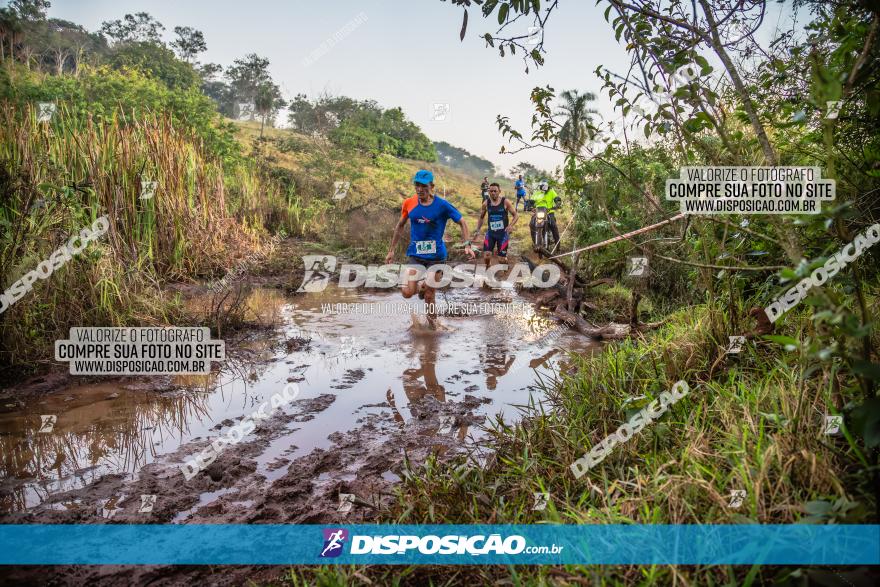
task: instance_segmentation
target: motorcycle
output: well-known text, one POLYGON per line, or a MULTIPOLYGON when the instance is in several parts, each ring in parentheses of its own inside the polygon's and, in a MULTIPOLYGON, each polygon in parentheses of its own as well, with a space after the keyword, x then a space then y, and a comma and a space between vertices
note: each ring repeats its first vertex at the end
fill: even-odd
POLYGON ((555 243, 552 232, 550 229, 550 218, 546 207, 540 206, 536 208, 535 217, 535 239, 534 246, 535 250, 541 249, 550 250, 551 246, 555 243))

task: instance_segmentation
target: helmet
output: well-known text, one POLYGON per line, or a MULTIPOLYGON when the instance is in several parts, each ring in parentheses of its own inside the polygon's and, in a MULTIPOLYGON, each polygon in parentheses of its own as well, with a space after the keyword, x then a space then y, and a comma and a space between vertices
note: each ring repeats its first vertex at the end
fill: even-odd
POLYGON ((544 180, 543 180, 538 183, 538 189, 542 191, 547 191, 549 187, 548 182, 544 180))

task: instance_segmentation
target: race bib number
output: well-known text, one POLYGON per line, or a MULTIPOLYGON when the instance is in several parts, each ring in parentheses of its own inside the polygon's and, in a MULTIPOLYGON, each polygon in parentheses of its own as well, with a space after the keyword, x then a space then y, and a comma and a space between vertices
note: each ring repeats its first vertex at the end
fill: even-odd
POLYGON ((436 241, 432 240, 426 241, 416 241, 416 254, 436 254, 436 241))
POLYGON ((501 230, 505 227, 504 226, 503 220, 494 220, 489 223, 490 230, 501 230))

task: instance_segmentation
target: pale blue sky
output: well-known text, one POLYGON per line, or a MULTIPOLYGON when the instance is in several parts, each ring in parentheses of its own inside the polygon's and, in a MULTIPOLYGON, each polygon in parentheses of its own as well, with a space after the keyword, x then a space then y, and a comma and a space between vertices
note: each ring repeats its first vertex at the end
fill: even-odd
MULTIPOLYGON (((548 51, 545 66, 526 74, 520 57, 500 57, 497 51, 486 47, 480 36, 497 28, 497 19, 483 19, 477 8, 471 7, 469 27, 464 42, 458 41, 463 9, 438 0, 311 1, 293 0, 253 0, 246 2, 222 0, 53 0, 48 15, 76 22, 96 31, 102 21, 121 18, 125 14, 146 10, 166 26, 167 40, 172 39, 174 26, 192 26, 204 32, 208 48, 200 60, 228 65, 236 58, 252 52, 270 58, 272 74, 288 99, 299 92, 313 96, 324 91, 360 99, 374 99, 386 107, 399 106, 433 140, 444 140, 493 161, 504 172, 522 159, 548 169, 562 163, 562 157, 549 151, 536 150, 514 155, 499 155, 499 147, 505 143, 494 122, 498 114, 509 116, 514 126, 527 135, 533 109, 528 97, 532 88, 549 84, 557 90, 576 89, 598 93, 600 85, 593 72, 600 63, 622 74, 630 63, 622 47, 614 39, 612 27, 603 19, 604 7, 591 0, 562 2, 547 26, 545 46, 548 51), (310 65, 303 61, 362 12, 366 19, 310 65), (449 103, 450 112, 445 121, 430 120, 434 103, 449 103)), ((616 118, 606 97, 600 95, 595 107, 607 117, 616 118)), ((531 22, 522 21, 523 32, 531 22)))

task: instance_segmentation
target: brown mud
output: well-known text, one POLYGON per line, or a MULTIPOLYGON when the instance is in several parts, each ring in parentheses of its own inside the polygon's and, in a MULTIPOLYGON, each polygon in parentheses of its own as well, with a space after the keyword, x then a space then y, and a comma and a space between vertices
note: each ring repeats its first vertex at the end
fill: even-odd
MULTIPOLYGON (((320 293, 285 296, 286 286, 261 281, 270 288, 254 288, 245 303, 263 328, 225 339, 229 360, 211 375, 110 378, 75 378, 56 372, 0 391, 0 523, 175 523, 267 523, 318 524, 375 522, 393 497, 395 485, 405 473, 405 460, 416 469, 431 454, 446 458, 465 452, 485 454, 483 423, 489 418, 519 419, 519 406, 541 398, 538 373, 568 369, 573 355, 594 353, 599 344, 559 326, 547 312, 539 311, 512 286, 497 290, 470 288, 440 293, 438 301, 463 304, 485 302, 518 303, 526 311, 509 315, 467 315, 454 312, 441 318, 443 328, 429 329, 424 315, 335 314, 322 303, 403 304, 399 291, 342 290, 332 285, 320 293), (300 387, 295 400, 279 408, 236 444, 226 446, 208 468, 186 481, 180 467, 291 382, 300 387), (41 432, 43 414, 56 416, 51 430, 41 432), (341 506, 340 493, 355 495, 351 509, 341 506), (156 496, 152 511, 143 511, 143 496, 156 496)), ((22 567, 5 569, 4 580, 29 582, 35 572, 48 584, 241 584, 271 570, 252 567, 224 567, 221 574, 207 567, 22 567)), ((425 304, 414 298, 405 303, 417 310, 425 304)))

